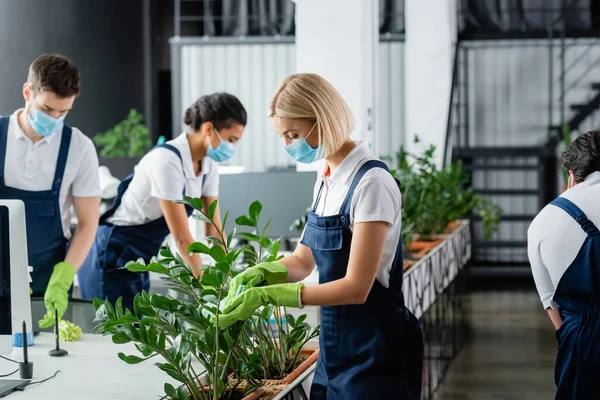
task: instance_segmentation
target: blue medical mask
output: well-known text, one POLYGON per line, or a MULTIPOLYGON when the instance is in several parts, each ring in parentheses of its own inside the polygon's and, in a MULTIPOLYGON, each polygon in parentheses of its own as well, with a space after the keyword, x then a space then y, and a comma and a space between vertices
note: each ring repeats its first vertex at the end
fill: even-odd
POLYGON ((236 149, 235 145, 232 143, 224 141, 220 136, 217 130, 214 129, 216 133, 220 140, 220 144, 214 149, 212 147, 212 142, 210 147, 207 152, 208 157, 217 162, 223 162, 228 160, 232 158, 235 153, 236 149))
POLYGON ((306 138, 308 138, 311 134, 317 124, 315 123, 306 137, 295 141, 288 145, 284 146, 284 150, 295 160, 302 163, 309 164, 322 159, 323 157, 322 145, 320 144, 317 148, 313 148, 306 142, 306 138))
POLYGON ((46 137, 51 135, 57 132, 60 127, 63 123, 66 116, 66 114, 58 118, 55 118, 41 111, 34 107, 31 107, 33 111, 33 115, 28 114, 28 119, 31 126, 35 132, 41 136, 46 137))

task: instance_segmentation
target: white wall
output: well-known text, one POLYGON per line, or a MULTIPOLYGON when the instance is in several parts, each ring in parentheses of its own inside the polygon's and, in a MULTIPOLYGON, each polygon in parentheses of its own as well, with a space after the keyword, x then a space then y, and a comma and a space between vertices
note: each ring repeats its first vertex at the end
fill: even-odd
POLYGON ((296 72, 311 72, 319 74, 329 81, 341 94, 354 114, 356 126, 352 135, 353 139, 370 142, 377 155, 375 105, 377 96, 378 52, 379 35, 378 30, 378 1, 350 0, 299 0, 296 6, 296 72))
POLYGON ((406 133, 405 142, 409 149, 416 150, 434 143, 440 149, 437 154, 440 164, 443 153, 441 147, 445 138, 451 86, 454 51, 454 45, 456 41, 456 0, 407 0, 405 4, 406 34, 405 42, 406 122, 406 133), (422 145, 412 146, 412 139, 415 134, 419 135, 422 145))

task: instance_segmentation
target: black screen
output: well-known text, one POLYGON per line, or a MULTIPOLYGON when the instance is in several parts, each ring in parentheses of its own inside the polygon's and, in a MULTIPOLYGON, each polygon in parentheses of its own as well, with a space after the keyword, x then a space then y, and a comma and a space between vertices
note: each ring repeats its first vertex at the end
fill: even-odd
POLYGON ((8 210, 6 206, 0 206, 0 335, 12 335, 11 318, 11 311, 10 258, 9 223, 8 210))

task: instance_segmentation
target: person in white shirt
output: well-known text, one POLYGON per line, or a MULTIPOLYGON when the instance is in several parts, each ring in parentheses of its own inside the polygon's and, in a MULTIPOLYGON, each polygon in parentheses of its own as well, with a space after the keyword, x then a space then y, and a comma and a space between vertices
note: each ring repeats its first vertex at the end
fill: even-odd
POLYGON ((67 57, 57 54, 43 54, 30 65, 27 82, 22 85, 26 108, 17 110, 12 116, 0 118, 0 199, 18 199, 24 201, 26 216, 28 259, 29 265, 33 267, 31 288, 33 297, 43 296, 48 313, 39 323, 42 328, 52 326, 56 309, 61 318, 67 308, 69 293, 76 272, 85 259, 93 243, 97 228, 100 198, 101 193, 98 172, 98 158, 92 141, 76 128, 69 127, 64 121, 80 92, 80 75, 76 66, 67 57), (78 220, 76 231, 71 238, 70 224, 73 207, 78 220))
POLYGON ((283 81, 270 102, 269 114, 286 152, 297 162, 309 163, 325 159, 325 171, 315 185, 314 202, 300 243, 293 254, 275 263, 260 264, 241 273, 232 280, 219 322, 224 328, 236 321, 248 319, 257 307, 267 304, 300 308, 304 305, 319 305, 321 326, 319 359, 310 395, 310 399, 420 399, 423 362, 423 336, 419 321, 404 305, 402 290, 403 260, 401 241, 401 196, 398 183, 390 173, 386 165, 372 156, 366 143, 356 143, 349 138, 355 124, 352 113, 337 90, 317 74, 294 74, 283 81), (300 282, 310 274, 317 266, 320 285, 305 288, 300 282), (243 284, 245 291, 237 292, 243 284), (266 281, 268 286, 257 286, 266 281))
POLYGON ((597 398, 600 391, 600 381, 597 376, 600 366, 600 230, 600 135, 600 131, 592 131, 579 136, 561 155, 561 163, 569 174, 568 189, 543 209, 535 218, 528 231, 528 252, 535 283, 543 305, 557 330, 556 334, 559 346, 555 368, 555 380, 557 387, 556 399, 584 399, 597 398))
MULTIPOLYGON (((189 229, 188 218, 192 212, 192 208, 173 202, 186 196, 201 198, 205 209, 218 198, 219 179, 217 163, 228 160, 234 155, 237 143, 241 140, 247 120, 247 113, 240 101, 233 95, 225 93, 217 93, 202 97, 185 112, 184 123, 190 127, 190 133, 183 133, 173 140, 157 146, 142 158, 132 174, 121 183, 114 204, 100 219, 100 225, 93 248, 78 274, 82 299, 92 299, 96 297, 114 302, 122 296, 123 306, 132 310, 134 297, 143 290, 149 291, 149 273, 134 273, 121 268, 128 262, 141 258, 148 262, 157 255, 166 236, 172 234, 182 257, 191 267, 195 275, 200 275, 202 262, 198 254, 190 255, 187 250, 194 239, 189 229)), ((217 229, 221 229, 220 213, 218 206, 213 217, 217 227, 206 223, 206 236, 218 236, 217 229)))

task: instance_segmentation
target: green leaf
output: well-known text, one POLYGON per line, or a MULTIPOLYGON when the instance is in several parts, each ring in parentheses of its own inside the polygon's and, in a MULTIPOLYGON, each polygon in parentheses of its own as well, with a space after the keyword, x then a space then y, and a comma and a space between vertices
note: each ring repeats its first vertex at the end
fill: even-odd
POLYGON ((125 344, 131 342, 131 340, 126 333, 122 332, 116 332, 112 337, 112 339, 113 343, 118 344, 125 344))
POLYGON ((148 357, 154 353, 154 349, 149 346, 144 344, 135 344, 135 346, 140 352, 144 357, 148 357))
POLYGON ((230 248, 234 237, 235 237, 237 229, 235 228, 233 228, 231 232, 229 234, 227 240, 227 248, 230 248))
POLYGON ((208 211, 208 216, 211 220, 214 219, 215 212, 218 205, 218 200, 214 200, 209 206, 208 211))
POLYGON ((181 303, 179 300, 157 294, 153 294, 150 299, 150 303, 153 307, 157 309, 171 312, 177 309, 177 308, 181 303))
POLYGON ((212 236, 208 236, 206 239, 212 242, 221 246, 225 246, 225 245, 222 240, 216 237, 212 236))
POLYGON ((202 293, 202 297, 207 296, 218 296, 218 294, 216 290, 209 288, 205 288, 207 289, 203 289, 202 293))
POLYGON ((167 274, 167 269, 162 265, 158 263, 151 263, 147 265, 144 265, 136 263, 127 263, 126 266, 127 270, 131 272, 154 272, 160 274, 167 274))
POLYGON ((239 237, 240 237, 245 240, 251 242, 259 242, 260 240, 260 239, 257 235, 250 233, 245 232, 241 232, 236 235, 239 237))
POLYGON ((171 250, 167 247, 160 250, 160 255, 163 257, 168 258, 172 258, 173 256, 171 250))
POLYGON ((226 275, 229 273, 231 267, 230 266, 227 262, 220 262, 215 265, 215 268, 221 272, 226 275))
POLYGON ((222 226, 222 230, 225 231, 227 222, 228 221, 229 211, 226 211, 226 212, 223 219, 222 226))
POLYGON ((165 363, 156 363, 155 365, 160 369, 165 372, 174 379, 180 382, 185 383, 184 379, 173 365, 165 363))
POLYGON ((213 246, 210 250, 210 256, 218 263, 222 262, 226 262, 226 254, 222 247, 218 246, 213 246))
POLYGON ((184 387, 185 386, 180 386, 177 390, 177 400, 187 400, 189 396, 188 395, 184 387))
POLYGON ((255 225, 258 221, 262 210, 262 205, 259 201, 255 201, 250 205, 249 210, 249 215, 252 220, 255 221, 255 225))
POLYGON ((253 220, 246 216, 241 216, 237 218, 236 219, 235 221, 238 226, 243 226, 256 227, 256 221, 253 220))
POLYGON ((125 355, 124 353, 120 352, 119 354, 118 352, 118 357, 122 360, 128 364, 136 364, 140 363, 144 361, 145 360, 141 358, 136 356, 130 355, 125 355))
POLYGON ((166 336, 164 332, 161 332, 158 339, 157 348, 160 350, 165 350, 166 342, 166 336))
POLYGON ((93 300, 93 304, 95 309, 98 310, 103 303, 103 302, 104 301, 99 298, 94 298, 93 300))
POLYGON ((266 224, 262 231, 261 236, 265 236, 269 226, 270 226, 272 219, 269 219, 266 224))
POLYGON ((221 283, 219 279, 213 269, 212 268, 207 270, 206 270, 202 276, 202 279, 201 284, 204 286, 209 286, 215 288, 220 287, 221 283))
POLYGON ((193 242, 188 248, 188 253, 210 254, 210 247, 209 247, 203 243, 199 242, 193 242))
POLYGON ((176 390, 171 384, 167 383, 165 383, 164 386, 164 390, 167 396, 171 398, 172 399, 177 399, 178 397, 177 391, 176 390))
POLYGON ((262 237, 260 241, 261 246, 268 249, 270 247, 272 242, 271 241, 268 237, 262 237))
POLYGON ((211 223, 211 220, 206 216, 200 212, 194 212, 191 217, 202 222, 211 223))

